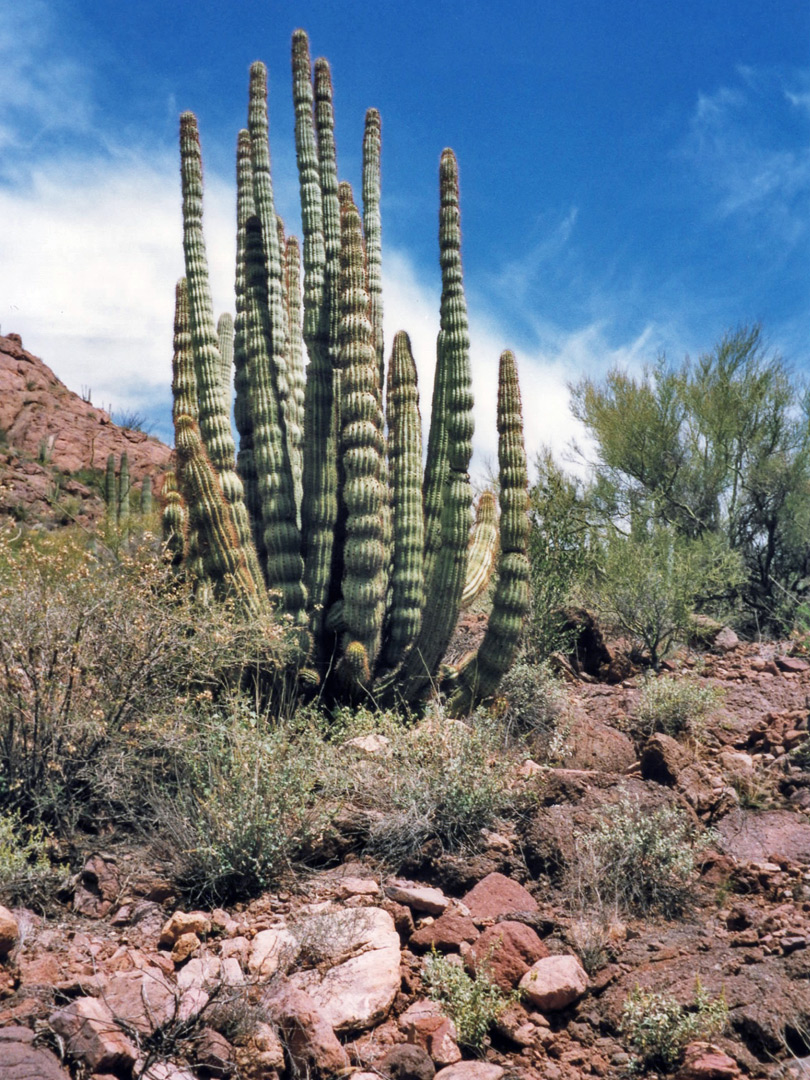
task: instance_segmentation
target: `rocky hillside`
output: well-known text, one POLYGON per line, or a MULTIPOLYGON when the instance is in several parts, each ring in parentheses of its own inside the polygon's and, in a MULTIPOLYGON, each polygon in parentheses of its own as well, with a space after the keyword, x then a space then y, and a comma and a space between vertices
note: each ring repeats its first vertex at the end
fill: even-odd
MULTIPOLYGON (((711 1080, 805 1075, 810 1059, 810 782, 805 759, 792 753, 806 743, 810 664, 776 644, 742 644, 729 632, 709 654, 681 653, 663 678, 708 690, 716 705, 698 743, 658 733, 640 740, 631 727, 644 687, 636 675, 615 686, 579 682, 569 689, 568 736, 557 765, 518 762, 513 781, 525 813, 481 835, 477 851, 455 856, 433 845, 412 862, 406 878, 389 876, 381 865, 357 858, 357 813, 345 806, 328 838, 328 869, 291 878, 288 887, 224 909, 193 910, 180 902, 170 876, 130 847, 89 850, 82 869, 54 898, 49 914, 0 910, 0 1079, 85 1077, 162 1080, 226 1077, 261 1080, 349 1076, 365 1080, 583 1080, 675 1071, 680 1080, 711 1080), (691 872, 690 890, 672 910, 635 911, 624 904, 639 881, 655 891, 672 871, 654 845, 637 852, 624 899, 608 892, 617 867, 604 864, 601 909, 589 881, 582 840, 630 806, 638 829, 676 809, 702 831, 701 857, 691 872), (500 989, 502 1010, 487 1031, 486 999, 470 995, 466 969, 500 989), (627 1002, 637 1001, 635 1026, 627 1002)), ((345 744, 346 766, 362 778, 373 759, 390 751, 377 735, 345 744)), ((618 864, 636 841, 627 831, 618 864)))
POLYGON ((98 522, 105 513, 101 485, 108 455, 127 453, 133 489, 138 489, 146 475, 152 476, 153 490, 158 494, 171 457, 171 448, 142 432, 116 426, 107 411, 97 408, 67 388, 44 362, 24 349, 18 334, 0 336, 0 515, 8 515, 22 522, 50 527, 74 520, 86 527, 98 522))

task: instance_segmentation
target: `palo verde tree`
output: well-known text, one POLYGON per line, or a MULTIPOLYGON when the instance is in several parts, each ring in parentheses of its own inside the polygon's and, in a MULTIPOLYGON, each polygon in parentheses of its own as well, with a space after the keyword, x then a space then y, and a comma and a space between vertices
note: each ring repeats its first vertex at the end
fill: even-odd
POLYGON ((298 631, 300 672, 334 698, 413 701, 442 681, 457 712, 491 692, 515 655, 527 606, 526 477, 519 390, 513 355, 502 354, 499 374, 500 548, 490 628, 478 652, 452 673, 439 670, 462 603, 486 583, 497 537, 491 506, 481 508, 480 527, 471 541, 472 496, 469 473, 473 428, 468 322, 462 275, 458 169, 452 150, 442 152, 439 173, 439 255, 442 275, 441 316, 431 419, 424 472, 416 369, 407 333, 396 334, 386 376, 382 327, 380 184, 381 124, 377 110, 367 111, 363 144, 362 213, 347 182, 338 182, 330 70, 325 60, 310 64, 307 36, 297 30, 292 45, 293 99, 304 243, 287 236, 274 208, 268 140, 266 67, 258 62, 251 67, 247 126, 237 141, 237 260, 233 355, 234 415, 239 441, 237 451, 230 425, 230 333, 227 321, 214 325, 202 224, 202 165, 196 118, 189 112, 181 116, 181 159, 186 276, 177 289, 173 383, 178 488, 187 509, 183 518, 175 496, 170 505, 177 550, 204 591, 233 599, 250 617, 276 610, 298 631))
POLYGON ((759 325, 728 332, 711 352, 674 366, 662 358, 638 379, 616 368, 601 383, 585 378, 572 388, 572 409, 593 436, 596 448, 595 481, 591 494, 604 519, 623 520, 637 539, 662 525, 680 540, 720 544, 743 560, 744 574, 738 597, 750 627, 782 632, 789 627, 796 605, 807 592, 810 554, 806 539, 810 516, 810 434, 806 396, 782 359, 766 348, 759 325))

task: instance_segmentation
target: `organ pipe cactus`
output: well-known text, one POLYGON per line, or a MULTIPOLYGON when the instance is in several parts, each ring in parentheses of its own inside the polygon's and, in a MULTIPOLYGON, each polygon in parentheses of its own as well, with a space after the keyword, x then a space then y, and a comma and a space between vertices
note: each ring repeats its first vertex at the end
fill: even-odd
POLYGON ((362 212, 348 184, 338 182, 331 75, 325 59, 311 65, 307 36, 297 30, 292 43, 293 103, 303 231, 302 244, 287 236, 275 212, 268 141, 267 74, 260 62, 251 66, 247 127, 237 142, 237 248, 235 320, 214 327, 202 225, 202 164, 196 118, 189 112, 181 116, 181 162, 186 272, 176 294, 173 382, 178 490, 167 508, 188 569, 204 593, 230 597, 251 617, 280 613, 299 634, 298 661, 305 683, 330 698, 412 702, 443 681, 457 712, 492 692, 514 654, 528 603, 526 559, 526 475, 516 371, 511 353, 503 354, 499 377, 500 549, 491 623, 481 649, 453 673, 440 669, 461 606, 479 593, 488 582, 498 540, 494 496, 483 495, 473 531, 469 470, 473 425, 468 323, 462 276, 458 168, 452 150, 442 152, 440 166, 439 252, 442 280, 441 316, 426 463, 424 467, 416 369, 408 336, 402 331, 394 339, 386 381, 382 321, 380 181, 381 123, 377 110, 367 111, 363 144, 362 212), (230 429, 231 344, 238 453, 230 429))

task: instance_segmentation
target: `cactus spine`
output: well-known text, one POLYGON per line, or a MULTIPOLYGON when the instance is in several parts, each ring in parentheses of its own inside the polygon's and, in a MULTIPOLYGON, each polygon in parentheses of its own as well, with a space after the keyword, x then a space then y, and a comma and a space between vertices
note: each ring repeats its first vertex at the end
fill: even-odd
MULTIPOLYGON (((440 164, 439 244, 442 279, 441 318, 427 460, 424 476, 416 370, 408 336, 396 334, 385 384, 382 324, 379 113, 367 111, 363 144, 362 215, 347 184, 338 184, 331 75, 325 60, 310 61, 307 36, 296 30, 292 44, 293 98, 303 233, 303 293, 300 289, 300 249, 275 216, 270 168, 265 67, 254 63, 251 70, 247 129, 237 142, 237 234, 236 313, 232 332, 220 323, 220 344, 214 331, 202 229, 202 171, 196 122, 189 112, 180 117, 186 283, 178 286, 174 373, 178 485, 188 507, 188 526, 179 519, 180 498, 167 503, 175 535, 184 537, 187 564, 216 593, 233 596, 251 616, 275 607, 302 628, 298 662, 328 697, 416 700, 433 685, 462 603, 487 583, 496 541, 493 497, 482 498, 475 532, 470 536, 472 501, 469 473, 473 422, 468 323, 462 276, 458 170, 453 151, 444 150, 440 164), (224 366, 227 341, 232 339, 238 457, 230 433, 224 366)), ((478 652, 449 683, 455 705, 492 691, 520 632, 525 584, 526 455, 520 468, 520 408, 514 364, 502 359, 499 419, 501 438, 501 551, 491 629, 478 652)))

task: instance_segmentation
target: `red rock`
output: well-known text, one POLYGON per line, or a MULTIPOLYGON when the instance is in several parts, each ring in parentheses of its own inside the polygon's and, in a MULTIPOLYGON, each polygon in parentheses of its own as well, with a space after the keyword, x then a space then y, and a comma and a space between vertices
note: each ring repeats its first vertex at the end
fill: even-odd
POLYGON ((49 1021, 52 1028, 65 1040, 67 1053, 72 1057, 81 1060, 91 1072, 112 1071, 125 1073, 132 1068, 137 1058, 136 1047, 115 1022, 113 1014, 109 1007, 99 999, 86 997, 78 999, 68 1006, 51 1014, 49 1021))
POLYGON ((495 872, 488 875, 476 884, 463 898, 463 902, 469 910, 471 918, 477 922, 519 912, 537 912, 538 904, 522 885, 500 873, 495 872))
POLYGON ((797 657, 783 656, 775 657, 775 662, 777 666, 782 672, 791 673, 802 673, 810 669, 810 664, 806 661, 797 657))
POLYGON ((192 933, 200 937, 206 937, 211 931, 211 920, 204 912, 192 912, 188 913, 178 910, 173 913, 171 917, 165 924, 161 932, 159 944, 164 947, 173 946, 182 935, 192 933))
POLYGON ((423 1048, 437 1065, 442 1066, 450 1065, 461 1060, 462 1055, 457 1043, 457 1035, 455 1027, 451 1020, 445 1016, 437 1002, 422 999, 413 1003, 399 1018, 399 1024, 409 1043, 423 1048))
POLYGON ((283 982, 267 1002, 270 1017, 280 1030, 294 1070, 307 1075, 311 1069, 329 1076, 339 1074, 349 1069, 350 1061, 347 1053, 309 995, 283 982))
POLYGON ((496 1064, 480 1061, 462 1061, 440 1070, 436 1075, 436 1080, 501 1080, 505 1071, 502 1067, 496 1064))
POLYGON ((436 1072, 435 1066, 429 1055, 423 1048, 413 1044, 406 1043, 393 1047, 386 1055, 377 1067, 380 1073, 391 1080, 432 1080, 436 1072))
POLYGON ((48 1050, 36 1048, 32 1045, 34 1032, 27 1028, 13 1026, 0 1029, 0 1080, 69 1080, 69 1075, 60 1065, 56 1057, 48 1050))
POLYGON ((120 1019, 143 1035, 151 1035, 155 1030, 174 1018, 177 1006, 177 997, 175 988, 157 966, 149 966, 141 970, 119 973, 110 978, 104 990, 104 1001, 115 1017, 120 1019))
POLYGON ((115 859, 99 854, 93 854, 86 860, 74 892, 73 907, 77 913, 93 918, 101 918, 108 914, 120 893, 120 877, 115 859))
POLYGON ((549 956, 549 950, 533 929, 524 924, 512 921, 503 921, 486 929, 472 946, 471 958, 475 972, 484 971, 489 979, 506 992, 516 988, 523 976, 535 962, 549 956))
POLYGON ((13 949, 19 937, 19 930, 17 920, 10 910, 0 904, 0 960, 5 959, 13 949))
POLYGON ((587 990, 589 983, 588 977, 577 958, 572 955, 555 955, 538 960, 527 972, 520 981, 520 987, 525 999, 541 1012, 558 1011, 566 1008, 580 998, 587 990))
POLYGON ((410 936, 409 946, 418 952, 434 948, 444 952, 458 951, 463 942, 473 942, 480 934, 472 919, 455 909, 450 909, 432 923, 421 928, 410 936))
POLYGON ((438 917, 448 908, 449 900, 440 890, 429 886, 419 885, 400 879, 396 879, 386 883, 384 890, 386 896, 390 899, 408 906, 414 910, 438 917))
POLYGON ((716 1047, 703 1042, 690 1044, 685 1050, 683 1062, 675 1074, 676 1080, 733 1080, 740 1075, 740 1069, 735 1061, 716 1047))

